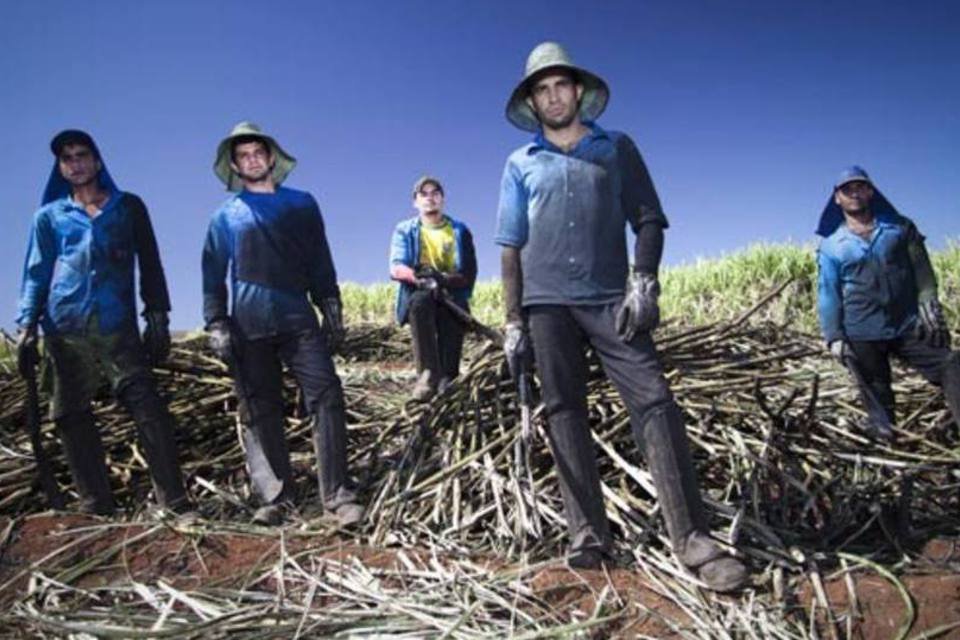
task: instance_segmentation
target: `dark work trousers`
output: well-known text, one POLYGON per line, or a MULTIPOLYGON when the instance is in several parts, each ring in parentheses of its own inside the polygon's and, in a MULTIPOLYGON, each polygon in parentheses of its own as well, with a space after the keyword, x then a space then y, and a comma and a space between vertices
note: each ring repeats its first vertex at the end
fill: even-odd
POLYGON ((325 508, 334 509, 341 504, 354 501, 355 497, 348 485, 347 470, 345 408, 342 387, 324 337, 317 329, 304 332, 286 334, 251 340, 241 340, 236 385, 237 394, 245 401, 247 422, 243 430, 247 464, 254 490, 261 502, 269 504, 294 498, 290 457, 285 430, 286 420, 282 390, 282 364, 286 365, 294 375, 300 387, 312 420, 313 436, 317 456, 319 492, 325 508))
POLYGON ((410 324, 418 373, 428 369, 436 375, 452 379, 458 376, 464 336, 464 328, 443 301, 436 299, 430 291, 418 290, 411 295, 407 320, 410 324))
POLYGON ((101 436, 94 420, 90 404, 103 374, 107 377, 117 398, 132 416, 136 425, 138 441, 144 452, 158 504, 173 509, 185 506, 187 499, 177 458, 174 436, 174 421, 158 392, 138 335, 132 331, 108 335, 100 335, 94 332, 82 335, 52 336, 46 340, 53 367, 54 379, 53 416, 63 443, 69 467, 81 499, 81 508, 85 511, 106 515, 113 511, 114 503, 101 436))
POLYGON ((610 545, 610 533, 604 508, 594 446, 589 431, 586 397, 587 371, 585 344, 589 343, 598 354, 604 370, 619 392, 629 412, 633 436, 648 462, 675 551, 682 556, 685 539, 692 531, 705 529, 704 512, 684 426, 665 377, 650 333, 640 333, 629 343, 622 342, 616 334, 614 321, 617 304, 589 306, 533 306, 528 308, 529 323, 548 421, 551 446, 557 467, 573 550, 591 547, 606 551, 610 545))
POLYGON ((895 420, 895 400, 891 384, 890 356, 894 356, 932 383, 942 388, 948 406, 956 423, 960 426, 960 354, 945 347, 935 348, 918 339, 912 333, 897 339, 876 341, 851 341, 850 345, 855 355, 855 364, 859 370, 861 380, 854 375, 863 402, 871 420, 881 421, 885 419, 891 426, 895 420))

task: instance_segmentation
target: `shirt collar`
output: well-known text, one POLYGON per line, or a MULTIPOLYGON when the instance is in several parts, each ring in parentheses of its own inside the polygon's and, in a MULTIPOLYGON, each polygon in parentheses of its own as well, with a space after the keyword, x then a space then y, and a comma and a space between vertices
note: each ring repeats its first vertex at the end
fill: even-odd
MULTIPOLYGON (((577 144, 569 153, 574 154, 582 147, 598 139, 609 139, 609 134, 601 127, 593 121, 583 121, 583 124, 590 130, 577 144)), ((543 132, 543 128, 539 127, 533 139, 532 146, 528 149, 528 154, 532 154, 538 151, 544 150, 562 154, 566 153, 547 139, 543 132)))

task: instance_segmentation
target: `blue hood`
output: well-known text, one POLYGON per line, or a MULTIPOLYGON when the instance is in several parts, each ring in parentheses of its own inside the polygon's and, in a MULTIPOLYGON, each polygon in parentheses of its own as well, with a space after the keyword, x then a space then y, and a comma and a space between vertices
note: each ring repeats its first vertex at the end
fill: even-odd
MULTIPOLYGON (((51 202, 72 195, 72 186, 62 175, 59 169, 59 160, 55 158, 49 178, 42 197, 41 206, 45 205, 51 202)), ((91 139, 92 151, 102 166, 98 175, 100 187, 111 193, 117 192, 118 188, 110 175, 99 151, 91 139)))
MULTIPOLYGON (((823 237, 829 237, 844 221, 844 215, 842 209, 836 203, 832 192, 821 215, 816 233, 823 237)), ((876 219, 888 222, 894 222, 903 218, 900 214, 878 189, 874 186, 874 194, 870 201, 870 209, 876 219)))

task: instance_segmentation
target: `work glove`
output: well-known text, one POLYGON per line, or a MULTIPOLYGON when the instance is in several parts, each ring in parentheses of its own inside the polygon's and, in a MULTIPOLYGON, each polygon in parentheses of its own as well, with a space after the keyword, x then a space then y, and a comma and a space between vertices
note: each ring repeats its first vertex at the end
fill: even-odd
POLYGON ((420 266, 416 271, 416 285, 418 289, 430 291, 435 297, 439 297, 446 285, 446 279, 443 273, 430 266, 420 266))
POLYGON ((332 296, 321 300, 319 304, 323 318, 322 331, 326 337, 328 347, 331 353, 336 353, 342 345, 346 337, 346 333, 343 321, 343 312, 341 299, 337 296, 332 296))
POLYGON ((171 346, 168 315, 165 311, 146 311, 142 314, 147 324, 142 337, 151 365, 156 366, 164 362, 169 355, 171 346))
POLYGON ((847 359, 854 357, 854 354, 848 342, 842 339, 838 339, 833 341, 829 342, 828 347, 831 354, 837 362, 845 366, 847 359))
POLYGON ((949 348, 951 344, 951 335, 948 327, 943 309, 937 298, 931 298, 920 303, 916 332, 917 338, 935 348, 949 348))
POLYGON ((220 318, 210 322, 206 329, 208 336, 208 345, 217 357, 229 366, 233 366, 234 338, 231 323, 228 318, 220 318))
POLYGON ((628 284, 626 295, 616 315, 616 331, 622 342, 630 342, 638 333, 649 332, 653 330, 658 326, 660 318, 658 300, 660 289, 656 276, 642 272, 636 272, 628 284))
POLYGON ((40 356, 38 346, 38 339, 36 325, 31 324, 21 329, 18 337, 16 346, 17 352, 17 365, 19 373, 25 378, 33 376, 36 368, 40 361, 40 356))
POLYGON ((516 379, 521 372, 529 372, 533 361, 533 353, 532 344, 527 329, 519 322, 510 322, 505 325, 503 347, 509 369, 512 377, 516 379))

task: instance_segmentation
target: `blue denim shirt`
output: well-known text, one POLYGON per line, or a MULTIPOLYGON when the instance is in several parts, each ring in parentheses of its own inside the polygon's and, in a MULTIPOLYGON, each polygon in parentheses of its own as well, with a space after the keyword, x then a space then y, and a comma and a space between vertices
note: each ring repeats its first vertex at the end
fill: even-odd
POLYGON ((636 232, 643 223, 668 224, 648 171, 633 141, 623 133, 603 130, 594 123, 586 123, 591 131, 567 154, 549 142, 540 131, 533 141, 509 155, 502 177, 495 242, 500 245, 521 248, 521 263, 523 274, 523 305, 550 304, 574 305, 611 303, 623 296, 629 266, 625 230, 628 222, 636 232))
MULTIPOLYGON (((466 278, 469 283, 467 287, 451 288, 450 293, 456 303, 464 309, 469 310, 469 300, 472 294, 477 273, 477 265, 474 245, 470 231, 464 223, 446 216, 453 228, 456 248, 455 270, 466 278)), ((390 253, 390 265, 401 264, 416 269, 420 261, 420 236, 421 222, 418 216, 399 222, 395 229, 391 240, 390 253)), ((396 301, 396 320, 401 325, 405 323, 409 305, 409 299, 415 288, 410 284, 401 282, 398 287, 396 301)))
POLYGON ((253 339, 319 329, 315 308, 310 304, 329 297, 339 297, 339 288, 321 214, 314 198, 308 193, 279 186, 274 194, 256 194, 245 191, 230 197, 212 216, 202 257, 205 323, 227 316, 228 296, 225 282, 229 270, 233 318, 247 339, 253 339))
POLYGON ((145 206, 137 196, 114 189, 98 216, 93 218, 69 196, 56 199, 40 208, 34 216, 25 264, 16 323, 22 327, 39 321, 46 335, 68 334, 79 335, 88 332, 91 319, 96 318, 95 330, 104 335, 137 330, 134 278, 136 260, 140 276, 140 293, 146 311, 170 311, 169 297, 155 238, 145 206))
POLYGON ((898 213, 876 218, 875 228, 869 239, 861 238, 842 224, 821 242, 817 255, 819 271, 818 284, 818 309, 822 332, 827 343, 840 339, 861 340, 887 340, 897 338, 912 330, 917 317, 918 292, 908 246, 913 234, 918 233, 912 222, 898 213))

